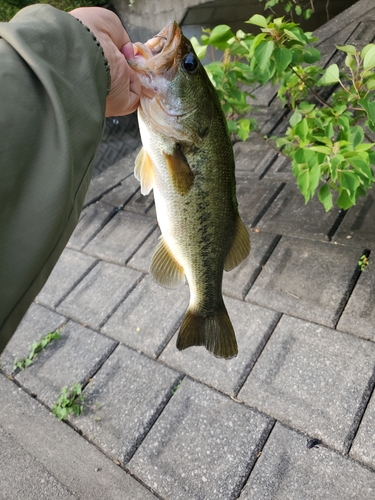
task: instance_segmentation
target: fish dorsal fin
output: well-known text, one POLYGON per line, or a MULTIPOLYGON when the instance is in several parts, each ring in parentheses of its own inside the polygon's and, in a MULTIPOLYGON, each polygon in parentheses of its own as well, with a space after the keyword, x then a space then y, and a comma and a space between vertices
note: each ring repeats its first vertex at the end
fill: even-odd
POLYGON ((179 147, 176 147, 171 155, 165 152, 163 154, 169 171, 172 179, 172 183, 175 189, 179 194, 184 195, 188 194, 193 184, 194 180, 194 175, 188 163, 186 158, 179 147))
POLYGON ((135 165, 134 174, 136 178, 141 184, 141 193, 144 195, 148 195, 153 188, 154 184, 154 167, 152 161, 147 152, 143 147, 138 154, 135 161, 135 165))
POLYGON ((225 261, 224 267, 225 271, 229 271, 233 269, 239 265, 248 255, 250 251, 250 239, 249 234, 246 227, 242 221, 238 214, 235 224, 235 234, 233 243, 230 251, 225 261))
POLYGON ((182 285, 185 281, 183 268, 177 263, 166 244, 162 236, 153 256, 150 268, 150 271, 155 281, 160 285, 169 288, 177 288, 182 285))

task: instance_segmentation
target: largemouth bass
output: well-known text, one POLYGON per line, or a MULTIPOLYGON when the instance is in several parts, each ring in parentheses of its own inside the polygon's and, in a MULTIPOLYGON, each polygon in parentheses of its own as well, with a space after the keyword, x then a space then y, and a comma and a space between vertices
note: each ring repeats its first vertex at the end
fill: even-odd
POLYGON ((235 187, 235 169, 233 151, 225 120, 216 91, 196 55, 189 40, 185 38, 177 24, 171 21, 160 33, 144 44, 134 43, 135 59, 128 62, 138 74, 142 84, 142 94, 138 111, 139 125, 143 147, 136 160, 135 175, 140 182, 142 194, 148 194, 153 188, 158 221, 162 234, 151 263, 150 271, 156 282, 165 287, 176 288, 187 280, 190 290, 190 303, 178 335, 177 348, 181 350, 194 345, 203 345, 217 357, 230 358, 237 355, 238 349, 234 330, 223 301, 222 290, 223 269, 230 271, 248 256, 250 248, 249 234, 239 215, 235 187))

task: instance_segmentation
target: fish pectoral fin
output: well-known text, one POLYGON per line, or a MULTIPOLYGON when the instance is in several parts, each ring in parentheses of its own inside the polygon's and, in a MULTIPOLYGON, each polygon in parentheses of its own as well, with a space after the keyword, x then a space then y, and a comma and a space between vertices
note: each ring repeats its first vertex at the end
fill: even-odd
POLYGON ((162 237, 161 238, 153 256, 150 268, 150 272, 155 281, 160 285, 169 288, 177 288, 185 283, 185 276, 183 268, 177 263, 162 237))
POLYGON ((230 251, 226 258, 224 265, 224 270, 229 271, 233 269, 239 265, 249 254, 250 250, 250 239, 248 231, 246 227, 238 214, 235 224, 235 234, 233 243, 230 251))
POLYGON ((172 179, 172 183, 175 189, 179 194, 184 195, 188 194, 193 184, 194 180, 194 175, 190 167, 186 158, 179 147, 176 146, 172 154, 170 154, 163 152, 164 157, 170 174, 172 179))
POLYGON ((143 147, 138 154, 135 161, 135 165, 134 174, 136 178, 141 184, 141 193, 144 195, 148 195, 153 188, 154 184, 154 167, 152 161, 147 152, 143 147))
POLYGON ((206 317, 196 312, 189 308, 187 311, 178 335, 176 346, 180 350, 195 346, 205 346, 214 356, 227 359, 235 357, 238 353, 237 343, 234 330, 226 309, 223 303, 221 308, 212 316, 206 317))

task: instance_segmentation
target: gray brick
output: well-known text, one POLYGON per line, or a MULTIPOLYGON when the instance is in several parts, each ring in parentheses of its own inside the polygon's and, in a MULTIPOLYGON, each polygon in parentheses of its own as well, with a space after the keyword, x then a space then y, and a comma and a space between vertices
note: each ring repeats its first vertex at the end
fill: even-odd
POLYGON ((171 396, 173 388, 177 385, 181 375, 173 370, 158 363, 120 344, 114 352, 84 390, 85 400, 84 414, 79 417, 72 417, 73 423, 93 442, 113 458, 123 463, 127 462, 137 447, 156 420, 171 396))
POLYGON ((375 249, 375 230, 373 222, 375 215, 375 200, 374 196, 370 191, 365 197, 359 199, 356 205, 348 210, 333 239, 335 241, 342 244, 349 245, 371 249, 375 249))
POLYGON ((276 156, 275 150, 268 146, 266 142, 253 133, 252 133, 246 142, 238 142, 234 144, 233 148, 237 173, 238 172, 243 171, 247 173, 247 175, 251 175, 258 178, 264 171, 276 156))
POLYGON ((15 359, 21 359, 28 356, 30 352, 29 348, 34 341, 37 341, 48 333, 54 331, 62 326, 66 321, 65 317, 41 306, 33 303, 28 310, 22 321, 0 357, 0 367, 8 373, 12 372, 15 359))
POLYGON ((120 185, 109 192, 103 196, 102 201, 116 207, 122 207, 127 204, 140 188, 139 182, 137 180, 133 175, 131 175, 122 181, 120 185))
POLYGON ((253 284, 261 269, 270 255, 278 241, 278 237, 274 235, 263 233, 250 232, 250 240, 251 248, 249 257, 233 270, 229 272, 224 272, 223 281, 223 293, 241 300, 245 297, 251 285, 253 284))
POLYGON ((42 290, 36 298, 36 302, 42 304, 52 307, 56 307, 56 306, 82 278, 86 274, 89 272, 96 262, 94 258, 70 249, 65 249, 58 261, 48 280, 42 290))
POLYGON ((295 184, 296 180, 292 173, 291 160, 285 156, 279 155, 272 164, 270 168, 266 173, 264 177, 265 180, 272 179, 276 179, 280 181, 289 181, 295 184))
MULTIPOLYGON (((143 195, 139 189, 136 194, 129 201, 125 206, 124 209, 126 211, 144 215, 150 215, 150 212, 154 206, 154 201, 153 192, 147 195, 143 195)), ((151 214, 155 215, 155 211, 152 211, 151 214)))
POLYGON ((315 196, 306 206, 304 198, 298 189, 295 184, 287 184, 257 225, 258 228, 263 231, 315 240, 328 241, 332 230, 341 211, 337 208, 333 208, 329 212, 325 212, 324 207, 315 196))
POLYGON ((96 371, 116 346, 116 342, 96 332, 70 321, 65 327, 61 328, 61 338, 55 341, 46 349, 39 354, 37 360, 31 365, 16 375, 16 379, 31 392, 37 395, 39 399, 51 407, 55 402, 60 391, 63 386, 71 386, 75 383, 84 384, 96 371))
POLYGON ((278 313, 239 301, 226 298, 225 302, 236 333, 238 345, 238 356, 229 360, 215 358, 202 346, 189 348, 179 352, 175 346, 177 335, 174 336, 160 357, 167 364, 215 388, 232 396, 236 395, 248 375, 274 328, 280 316, 278 313))
POLYGON ((87 275, 58 307, 58 311, 78 321, 95 329, 99 329, 108 318, 113 311, 129 292, 141 277, 140 273, 130 269, 103 262, 99 262, 99 264, 87 275))
MULTIPOLYGON (((238 172, 237 175, 237 198, 239 205, 239 211, 242 219, 247 226, 252 227, 255 225, 276 197, 283 186, 280 182, 272 180, 264 180, 260 181, 238 172)), ((281 234, 277 231, 273 231, 277 234, 281 234)))
POLYGON ((84 251, 89 254, 120 265, 124 265, 138 249, 156 226, 156 221, 152 218, 130 213, 119 211, 107 224, 93 240, 86 246, 84 251))
POLYGON ((347 452, 367 403, 374 381, 375 353, 375 345, 345 334, 293 318, 284 316, 280 321, 239 394, 240 399, 264 412, 293 427, 321 440, 326 444, 341 452, 347 452))
POLYGON ((149 272, 152 257, 154 253, 158 243, 159 238, 161 234, 159 227, 157 227, 146 240, 133 256, 127 263, 128 266, 143 272, 149 272))
POLYGON ((1 495, 3 499, 10 500, 18 500, 21 498, 26 498, 30 500, 51 499, 73 500, 77 498, 62 484, 53 477, 31 454, 27 452, 17 440, 0 426, 0 440, 1 444, 0 465, 0 473, 1 495))
POLYGON ((315 447, 310 449, 306 446, 307 438, 277 423, 270 436, 260 457, 257 462, 241 495, 239 500, 248 500, 259 499, 300 500, 306 498, 313 500, 329 499, 336 500, 343 500, 357 498, 365 500, 372 500, 375 496, 375 473, 355 462, 323 446, 315 447))
POLYGON ((344 332, 350 333, 363 338, 375 341, 375 311, 372 305, 375 301, 375 268, 371 265, 362 272, 346 306, 337 326, 338 329, 344 332))
MULTIPOLYGON (((144 487, 70 427, 56 418, 52 413, 8 379, 0 374, 0 391, 1 395, 0 416, 0 425, 7 432, 13 436, 17 444, 22 446, 22 456, 28 453, 32 456, 34 463, 29 466, 35 468, 36 463, 48 473, 74 493, 74 498, 93 500, 124 500, 125 491, 127 499, 136 500, 148 500, 157 498, 144 487)), ((27 478, 28 471, 24 467, 20 467, 22 458, 20 456, 12 472, 6 476, 13 483, 9 495, 13 492, 17 495, 14 500, 24 499, 51 500, 57 498, 54 494, 40 495, 40 488, 33 497, 32 477, 27 478), (25 490, 20 493, 18 489, 19 481, 26 481, 25 490)), ((33 478, 41 480, 41 470, 33 478)), ((4 493, 4 484, 1 480, 2 494, 4 493)), ((12 496, 7 495, 3 498, 10 500, 12 496)), ((0 474, 6 471, 0 466, 0 474)), ((0 455, 4 456, 4 447, 0 455)))
POLYGON ((361 255, 361 251, 351 248, 319 242, 312 242, 295 238, 282 237, 280 241, 247 295, 246 300, 324 325, 331 327, 335 326, 351 290, 359 271, 357 263, 361 255))
POLYGON ((179 326, 189 302, 188 286, 183 286, 176 290, 163 288, 154 282, 150 276, 146 276, 121 305, 101 330, 113 338, 153 357, 157 357, 170 338, 179 326))
POLYGON ((375 417, 375 397, 373 393, 365 413, 361 422, 356 436, 350 451, 350 456, 371 467, 375 470, 375 456, 374 439, 375 417))
POLYGON ((130 471, 152 487, 162 497, 176 500, 195 499, 215 500, 236 498, 256 458, 257 453, 262 446, 272 424, 270 419, 208 388, 190 380, 185 379, 128 465, 130 471))
POLYGON ((79 221, 67 245, 69 247, 78 250, 82 250, 87 244, 105 225, 108 222, 115 212, 114 206, 113 207, 101 202, 97 202, 83 210, 79 221))
POLYGON ((107 169, 101 174, 93 178, 90 184, 84 203, 84 207, 98 200, 103 194, 119 184, 120 182, 133 173, 134 167, 134 163, 137 151, 117 161, 114 165, 107 169))

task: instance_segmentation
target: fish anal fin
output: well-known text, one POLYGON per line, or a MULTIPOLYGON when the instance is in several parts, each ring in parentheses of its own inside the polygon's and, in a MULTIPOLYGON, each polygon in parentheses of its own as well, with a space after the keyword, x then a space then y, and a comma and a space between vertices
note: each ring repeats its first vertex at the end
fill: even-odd
POLYGON ((203 346, 216 357, 229 359, 238 355, 238 349, 234 330, 226 309, 224 305, 212 316, 206 317, 194 311, 190 307, 187 311, 178 335, 176 346, 180 350, 195 346, 203 346))
POLYGON ((188 194, 193 184, 194 180, 194 175, 184 155, 179 147, 175 147, 173 153, 171 154, 165 152, 163 153, 169 172, 171 176, 172 182, 175 189, 179 194, 184 195, 188 194))
POLYGON ((249 254, 250 250, 250 239, 248 231, 246 227, 238 214, 236 219, 235 226, 235 234, 231 250, 227 256, 224 265, 224 270, 229 271, 233 269, 239 265, 249 254))
POLYGON ((153 188, 154 184, 154 167, 152 161, 147 152, 143 147, 138 154, 135 161, 135 165, 134 174, 137 180, 139 180, 141 185, 141 193, 144 195, 148 195, 153 188))
POLYGON ((162 237, 161 237, 158 245, 152 258, 150 269, 151 275, 158 284, 167 288, 177 288, 185 283, 184 271, 174 258, 162 237))

